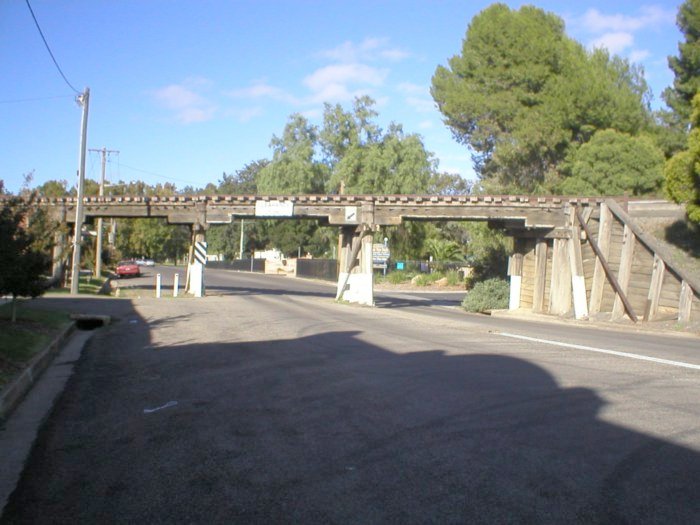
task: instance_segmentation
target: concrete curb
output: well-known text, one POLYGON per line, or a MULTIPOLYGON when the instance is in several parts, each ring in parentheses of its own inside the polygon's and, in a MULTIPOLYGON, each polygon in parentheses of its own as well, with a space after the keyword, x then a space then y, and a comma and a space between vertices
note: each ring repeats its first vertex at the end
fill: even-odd
POLYGON ((22 373, 5 388, 0 394, 0 420, 5 420, 19 404, 59 352, 66 341, 76 329, 76 321, 72 322, 48 344, 46 348, 34 356, 22 373))

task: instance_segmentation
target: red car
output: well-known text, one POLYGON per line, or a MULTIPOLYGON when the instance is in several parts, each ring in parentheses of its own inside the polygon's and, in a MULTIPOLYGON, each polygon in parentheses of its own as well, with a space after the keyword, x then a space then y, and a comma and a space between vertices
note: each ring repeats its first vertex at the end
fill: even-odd
POLYGON ((116 273, 119 278, 127 276, 140 276, 140 269, 136 262, 132 260, 127 260, 119 262, 116 268, 116 273))

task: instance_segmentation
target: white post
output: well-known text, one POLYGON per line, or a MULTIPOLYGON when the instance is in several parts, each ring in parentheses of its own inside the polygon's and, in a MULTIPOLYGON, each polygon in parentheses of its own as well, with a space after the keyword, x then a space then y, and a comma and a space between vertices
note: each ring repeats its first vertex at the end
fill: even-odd
POLYGON ((174 276, 173 295, 173 297, 177 297, 178 295, 179 279, 179 275, 177 272, 174 276))
POLYGON ((156 276, 156 296, 157 298, 161 298, 161 275, 159 272, 156 276))

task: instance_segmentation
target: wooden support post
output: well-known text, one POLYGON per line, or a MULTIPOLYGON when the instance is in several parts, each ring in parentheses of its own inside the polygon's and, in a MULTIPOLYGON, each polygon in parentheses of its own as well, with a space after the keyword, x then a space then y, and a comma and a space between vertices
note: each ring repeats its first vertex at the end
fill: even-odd
POLYGON ((687 281, 683 280, 682 282, 679 300, 678 317, 678 322, 687 322, 690 320, 692 305, 693 295, 693 291, 690 285, 687 281))
POLYGON ((509 262, 508 274, 510 277, 510 287, 509 310, 517 310, 520 306, 520 299, 522 282, 523 264, 523 253, 515 253, 510 257, 509 262))
POLYGON ((653 320, 656 316, 658 312, 659 301, 665 273, 665 262, 655 253, 654 258, 653 269, 644 316, 644 320, 647 321, 653 320))
POLYGON ((546 280, 547 254, 548 245, 546 240, 538 238, 536 242, 535 253, 535 272, 533 296, 533 312, 539 313, 543 311, 544 307, 544 303, 546 280))
MULTIPOLYGON (((609 267, 606 257, 597 243, 592 237, 585 222, 577 210, 576 214, 580 224, 584 230, 588 238, 590 245, 597 257, 597 262, 599 262, 605 275, 613 288, 620 298, 627 313, 632 321, 637 322, 637 317, 620 284, 609 267)), ((598 312, 599 310, 600 302, 598 299, 598 312)), ((609 232, 607 236, 608 242, 610 237, 609 232)), ((602 295, 602 283, 600 289, 602 295)))
POLYGON ((363 239, 362 227, 356 228, 343 228, 342 233, 344 237, 343 243, 345 244, 343 251, 344 256, 344 260, 341 264, 341 272, 339 275, 339 281, 336 296, 336 300, 340 300, 346 290, 352 271, 357 264, 358 260, 358 256, 362 247, 363 239))
MULTIPOLYGON (((634 252, 636 238, 629 226, 625 224, 624 229, 620 265, 618 273, 618 280, 622 294, 626 294, 631 275, 634 252)), ((618 293, 616 296, 612 313, 612 320, 620 319, 624 314, 625 310, 622 296, 618 293)))
POLYGON ((58 286, 63 283, 65 275, 66 247, 67 243, 66 234, 61 227, 58 232, 54 234, 54 242, 52 258, 52 284, 58 286))
POLYGON ((569 255, 574 312, 576 319, 584 319, 588 317, 588 311, 586 295, 585 279, 583 269, 583 263, 580 238, 581 236, 580 228, 576 227, 572 227, 572 236, 569 240, 569 255))
POLYGON ((564 315, 570 311, 572 298, 571 289, 571 270, 569 258, 569 239, 554 239, 553 253, 552 272, 550 295, 550 303, 549 312, 556 315, 564 315))
MULTIPOLYGON (((597 244, 596 258, 589 303, 589 314, 594 315, 600 312, 606 275, 606 270, 604 264, 609 256, 609 252, 612 226, 612 214, 606 204, 602 203, 600 206, 600 221, 597 242, 588 234, 589 241, 593 246, 597 244)), ((588 229, 585 225, 583 229, 588 229)))

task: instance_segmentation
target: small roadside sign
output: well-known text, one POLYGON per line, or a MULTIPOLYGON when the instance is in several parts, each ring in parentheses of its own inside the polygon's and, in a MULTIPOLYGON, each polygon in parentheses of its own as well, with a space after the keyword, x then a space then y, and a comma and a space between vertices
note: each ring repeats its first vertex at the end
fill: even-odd
POLYGON ((375 268, 386 269, 387 265, 387 262, 390 257, 390 251, 388 247, 383 244, 375 243, 372 250, 373 256, 373 267, 375 268))

